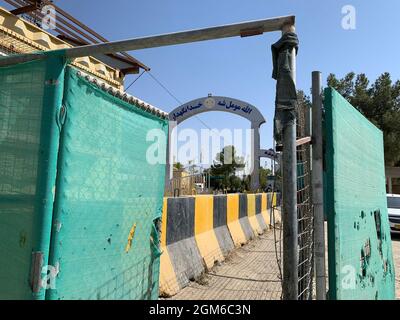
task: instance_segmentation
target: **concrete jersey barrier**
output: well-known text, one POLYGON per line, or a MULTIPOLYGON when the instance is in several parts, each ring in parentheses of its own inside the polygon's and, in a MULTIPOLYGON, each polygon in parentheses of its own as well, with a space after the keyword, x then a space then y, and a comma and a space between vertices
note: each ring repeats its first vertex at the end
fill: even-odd
MULTIPOLYGON (((278 196, 263 194, 202 195, 174 198, 164 198, 162 222, 161 249, 160 291, 160 296, 173 296, 192 281, 196 280, 205 272, 213 267, 216 262, 224 260, 234 249, 248 242, 268 230, 271 224, 271 206, 277 207, 278 196)), ((275 222, 280 222, 280 213, 276 210, 275 222)))

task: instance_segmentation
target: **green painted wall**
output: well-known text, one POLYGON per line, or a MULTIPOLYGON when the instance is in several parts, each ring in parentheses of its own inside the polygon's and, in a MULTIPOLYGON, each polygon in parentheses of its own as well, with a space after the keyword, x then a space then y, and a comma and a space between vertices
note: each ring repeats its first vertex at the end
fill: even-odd
POLYGON ((384 163, 383 136, 381 131, 370 122, 344 99, 341 95, 331 88, 326 88, 325 93, 325 116, 324 129, 326 141, 325 160, 325 199, 328 218, 329 281, 329 294, 331 299, 395 299, 395 272, 393 263, 391 237, 387 210, 384 163))

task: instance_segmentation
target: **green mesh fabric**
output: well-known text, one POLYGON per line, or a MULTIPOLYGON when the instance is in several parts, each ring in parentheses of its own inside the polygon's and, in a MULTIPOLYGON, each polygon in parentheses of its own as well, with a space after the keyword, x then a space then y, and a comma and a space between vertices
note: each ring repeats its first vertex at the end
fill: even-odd
POLYGON ((65 121, 62 127, 54 219, 57 220, 53 231, 51 263, 55 266, 59 265, 59 272, 55 290, 48 290, 48 299, 156 299, 158 295, 159 264, 158 239, 154 230, 162 211, 163 184, 165 171, 165 165, 150 165, 146 158, 147 151, 152 142, 146 142, 146 136, 150 129, 158 129, 167 134, 167 122, 149 114, 102 91, 78 75, 74 69, 68 67, 64 96, 64 105, 66 109, 65 121), (127 252, 129 234, 136 225, 130 248, 127 252))
POLYGON ((383 139, 382 132, 366 119, 339 94, 333 89, 327 88, 325 92, 325 121, 324 128, 326 139, 326 146, 325 199, 328 218, 329 287, 330 299, 395 299, 395 272, 393 263, 391 238, 388 217, 386 197, 384 160, 383 139))
POLYGON ((48 263, 55 179, 59 132, 55 121, 62 98, 65 62, 62 58, 50 57, 42 62, 33 62, 7 68, 0 68, 0 212, 0 263, 0 297, 7 299, 44 299, 45 289, 40 285, 40 276, 31 277, 32 265, 40 272, 48 263))
POLYGON ((0 299, 27 299, 31 297, 31 291, 28 285, 33 241, 33 233, 36 191, 40 139, 41 117, 43 104, 45 69, 44 63, 31 63, 9 68, 0 68, 0 239, 0 258, 1 262, 0 273, 0 299))
POLYGON ((159 219, 161 215, 165 168, 164 164, 150 164, 146 158, 148 148, 155 142, 145 139, 149 129, 159 129, 167 136, 168 122, 104 92, 79 76, 73 68, 66 67, 63 58, 50 56, 46 60, 0 69, 0 299, 158 299, 159 257, 159 219), (55 279, 46 284, 46 276, 54 273, 55 279), (33 260, 33 253, 38 254, 39 259, 33 260), (35 292, 34 282, 40 284, 35 292))

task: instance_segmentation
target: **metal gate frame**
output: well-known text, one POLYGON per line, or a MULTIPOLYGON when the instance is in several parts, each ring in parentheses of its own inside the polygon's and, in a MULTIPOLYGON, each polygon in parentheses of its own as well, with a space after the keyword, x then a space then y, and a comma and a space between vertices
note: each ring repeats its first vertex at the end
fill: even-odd
POLYGON ((311 140, 310 109, 309 105, 302 103, 299 98, 297 109, 297 142, 296 146, 297 160, 297 203, 298 239, 298 262, 297 266, 298 280, 298 300, 311 300, 313 295, 314 255, 314 221, 312 197, 311 164, 311 140))

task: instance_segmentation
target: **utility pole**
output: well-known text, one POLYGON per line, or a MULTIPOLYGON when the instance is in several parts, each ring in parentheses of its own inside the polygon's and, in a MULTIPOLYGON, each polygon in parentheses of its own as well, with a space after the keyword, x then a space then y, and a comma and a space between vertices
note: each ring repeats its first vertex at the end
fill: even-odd
POLYGON ((314 241, 315 263, 316 285, 316 296, 317 300, 326 300, 326 282, 325 249, 325 234, 324 221, 323 198, 323 150, 322 127, 322 104, 321 81, 321 73, 315 70, 312 74, 312 159, 312 194, 314 213, 314 241))
MULTIPOLYGON (((296 117, 290 121, 285 121, 282 131, 282 168, 283 182, 282 186, 283 206, 282 218, 283 226, 283 300, 298 300, 298 230, 297 207, 297 168, 296 145, 296 117)), ((296 48, 293 48, 290 57, 289 65, 294 82, 296 85, 296 48)), ((282 29, 282 35, 289 32, 294 33, 295 29, 294 25, 285 25, 282 29)))

